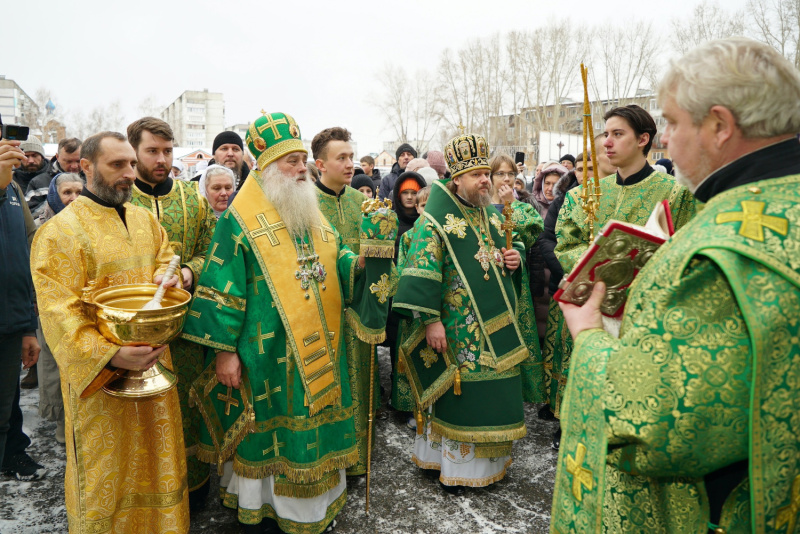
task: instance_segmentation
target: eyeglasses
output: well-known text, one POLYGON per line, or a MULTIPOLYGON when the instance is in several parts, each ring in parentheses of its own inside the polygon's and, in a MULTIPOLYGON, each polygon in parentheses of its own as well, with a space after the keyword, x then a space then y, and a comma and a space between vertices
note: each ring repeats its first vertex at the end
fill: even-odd
POLYGON ((516 176, 516 173, 510 172, 497 172, 492 174, 492 177, 497 177, 502 179, 503 178, 508 177, 512 178, 516 176))

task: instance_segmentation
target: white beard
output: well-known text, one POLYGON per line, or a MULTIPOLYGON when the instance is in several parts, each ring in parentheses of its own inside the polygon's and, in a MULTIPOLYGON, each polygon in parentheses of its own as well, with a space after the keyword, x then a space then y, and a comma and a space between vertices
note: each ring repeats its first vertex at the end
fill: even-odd
POLYGON ((692 193, 696 192, 697 187, 688 177, 679 170, 677 166, 676 167, 673 162, 675 180, 677 183, 685 187, 692 193))
POLYGON ((291 236, 301 238, 313 228, 321 225, 316 186, 307 177, 305 181, 298 182, 293 178, 282 173, 274 163, 268 166, 262 173, 261 186, 268 200, 274 205, 291 236))

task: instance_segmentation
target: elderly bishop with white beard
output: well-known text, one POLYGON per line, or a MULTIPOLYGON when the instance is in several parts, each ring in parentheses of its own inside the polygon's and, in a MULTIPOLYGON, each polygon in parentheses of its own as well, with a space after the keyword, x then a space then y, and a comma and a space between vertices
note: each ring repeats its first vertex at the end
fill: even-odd
MULTIPOLYGON (((355 463, 357 454, 350 389, 342 333, 345 303, 367 303, 361 309, 385 318, 389 301, 375 290, 382 275, 387 277, 392 259, 359 257, 342 244, 339 235, 319 210, 315 185, 306 178, 307 151, 303 147, 298 126, 291 116, 281 113, 264 113, 250 125, 246 141, 261 171, 252 171, 234 201, 218 222, 182 336, 209 347, 206 369, 192 387, 192 400, 199 408, 206 424, 197 457, 219 466, 224 505, 238 509, 239 520, 247 531, 319 533, 327 529, 346 501, 345 469, 355 463)), ((379 240, 394 240, 396 217, 388 210, 378 210, 362 216, 364 234, 379 240)))

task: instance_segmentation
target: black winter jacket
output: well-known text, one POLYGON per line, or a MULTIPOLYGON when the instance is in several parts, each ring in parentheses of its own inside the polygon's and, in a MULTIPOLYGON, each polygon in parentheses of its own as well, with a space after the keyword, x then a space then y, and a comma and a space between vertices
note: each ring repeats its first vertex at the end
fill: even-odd
POLYGON ((34 304, 34 295, 30 264, 30 254, 26 224, 26 204, 16 185, 12 183, 4 190, 0 190, 0 261, 0 300, 3 304, 0 314, 0 335, 23 333, 33 333, 37 328, 37 320, 34 304))

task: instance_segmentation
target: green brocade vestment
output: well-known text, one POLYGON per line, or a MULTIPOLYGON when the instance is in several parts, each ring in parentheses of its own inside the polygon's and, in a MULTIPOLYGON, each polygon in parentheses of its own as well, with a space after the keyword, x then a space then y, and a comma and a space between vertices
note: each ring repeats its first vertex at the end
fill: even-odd
POLYGON ((586 330, 577 337, 562 412, 563 435, 559 455, 551 523, 551 532, 623 532, 706 533, 709 527, 709 502, 704 476, 746 459, 748 476, 731 491, 723 505, 719 527, 730 533, 798 532, 800 504, 800 294, 800 175, 742 185, 711 198, 702 211, 655 254, 632 284, 618 340, 600 330, 586 330))
MULTIPOLYGON (((696 210, 694 198, 686 188, 676 183, 672 176, 655 171, 642 181, 631 185, 618 184, 616 173, 600 180, 601 195, 595 228, 599 230, 611 219, 639 225, 645 224, 656 204, 664 200, 668 201, 675 230, 681 229, 694 215, 696 210)), ((564 270, 565 275, 569 273, 589 246, 589 229, 580 196, 583 191, 582 185, 568 191, 558 217, 555 230, 557 238, 555 253, 564 270)), ((552 375, 550 404, 555 414, 558 417, 568 374, 573 343, 557 303, 551 300, 544 350, 548 363, 552 360, 552 375)))
MULTIPOLYGON (((367 439, 369 407, 369 381, 370 357, 376 358, 374 384, 379 384, 377 357, 369 343, 359 337, 358 324, 352 320, 352 315, 348 315, 343 328, 347 361, 351 390, 358 457, 357 462, 347 470, 347 475, 361 475, 367 472, 367 439)), ((351 249, 354 253, 359 254, 362 210, 361 205, 368 198, 358 190, 346 185, 338 197, 318 189, 319 209, 338 232, 344 245, 351 249)), ((380 405, 380 393, 374 395, 374 408, 380 405)))
MULTIPOLYGON (((145 193, 134 185, 131 203, 146 208, 155 216, 166 231, 174 253, 181 257, 180 266, 189 268, 193 274, 193 280, 196 285, 205 260, 205 256, 217 221, 205 198, 200 195, 194 186, 175 179, 168 194, 156 197, 145 193)), ((189 406, 189 391, 192 384, 204 370, 205 351, 203 347, 184 339, 176 339, 170 345, 173 364, 178 380, 177 388, 181 409, 187 460, 188 483, 190 491, 195 490, 209 479, 209 466, 196 457, 202 424, 202 417, 197 410, 189 406)))
MULTIPOLYGON (((232 459, 234 471, 241 476, 258 480, 275 474, 275 495, 306 498, 320 495, 339 484, 338 470, 352 465, 357 458, 345 345, 341 330, 308 335, 299 345, 285 328, 294 312, 276 297, 282 290, 295 290, 302 296, 303 290, 294 270, 276 268, 274 263, 265 262, 260 249, 293 242, 282 222, 268 219, 260 213, 254 217, 264 224, 261 229, 248 231, 245 221, 254 218, 244 210, 248 196, 264 194, 251 176, 229 210, 220 218, 183 332, 185 338, 218 350, 238 353, 242 363, 242 387, 238 390, 224 387, 216 381, 214 351, 209 351, 208 366, 192 388, 193 399, 199 407, 206 423, 198 455, 202 460, 219 465, 232 459), (311 411, 307 392, 315 377, 303 370, 320 358, 329 359, 332 351, 333 386, 330 395, 311 411), (316 346, 324 348, 301 357, 302 350, 316 346)), ((331 263, 322 263, 328 274, 324 282, 310 280, 307 302, 317 303, 322 324, 343 324, 343 299, 352 297, 351 291, 360 275, 357 256, 341 243, 339 235, 323 221, 323 226, 314 228, 314 239, 335 240, 331 263), (339 306, 321 307, 332 291, 336 295, 339 306), (334 287, 334 270, 342 287, 334 287)), ((273 515, 268 509, 246 516, 247 522, 259 522, 261 517, 273 515)), ((298 268, 291 249, 293 268, 298 268)))
MULTIPOLYGON (((490 261, 486 272, 475 256, 481 243, 505 246, 505 239, 492 220, 499 221, 502 216, 493 206, 481 209, 465 206, 440 182, 435 182, 424 213, 415 226, 403 267, 392 309, 411 318, 403 343, 419 339, 420 346, 425 346, 425 326, 440 320, 444 325, 449 353, 453 354, 460 378, 460 396, 445 381, 426 397, 432 402, 432 433, 442 437, 487 448, 475 455, 486 457, 509 455, 512 441, 525 436, 521 377, 519 363, 529 358, 528 350, 517 324, 516 309, 522 268, 511 273, 490 261)), ((446 356, 436 354, 428 347, 420 353, 427 367, 446 356)), ((406 357, 424 372, 421 361, 412 360, 419 351, 411 346, 406 357)))

